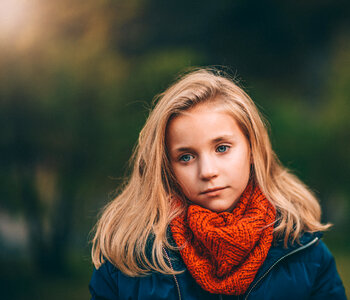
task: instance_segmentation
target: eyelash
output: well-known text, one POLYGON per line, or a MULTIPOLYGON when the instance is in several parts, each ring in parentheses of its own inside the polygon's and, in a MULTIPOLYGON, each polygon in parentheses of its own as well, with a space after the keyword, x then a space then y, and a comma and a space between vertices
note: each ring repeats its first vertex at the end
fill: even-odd
MULTIPOLYGON (((191 154, 185 154, 179 157, 179 161, 187 163, 188 162, 195 157, 191 154), (187 160, 183 159, 186 157, 190 158, 187 160)), ((226 153, 230 147, 231 146, 225 145, 219 145, 216 149, 215 151, 219 153, 226 153), (224 151, 219 151, 219 148, 221 148, 224 147, 224 151)))
POLYGON ((191 156, 193 159, 193 155, 189 154, 185 154, 179 157, 179 161, 184 162, 186 163, 190 161, 190 159, 188 160, 184 160, 184 157, 191 156))
POLYGON ((223 153, 227 152, 230 147, 229 145, 220 145, 216 148, 216 152, 223 153), (225 150, 223 151, 218 151, 219 147, 220 149, 221 147, 225 147, 225 150))

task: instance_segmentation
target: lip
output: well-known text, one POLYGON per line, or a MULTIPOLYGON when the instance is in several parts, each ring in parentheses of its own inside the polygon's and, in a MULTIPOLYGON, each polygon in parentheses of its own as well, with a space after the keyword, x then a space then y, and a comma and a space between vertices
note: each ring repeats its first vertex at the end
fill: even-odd
POLYGON ((226 187, 213 187, 215 188, 211 188, 204 191, 200 193, 200 195, 215 196, 219 194, 222 190, 226 189, 226 187))

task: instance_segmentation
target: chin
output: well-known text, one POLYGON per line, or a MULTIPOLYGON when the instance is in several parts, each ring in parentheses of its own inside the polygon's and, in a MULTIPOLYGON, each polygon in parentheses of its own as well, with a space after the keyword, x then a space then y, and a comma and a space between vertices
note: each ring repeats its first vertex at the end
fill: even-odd
POLYGON ((226 205, 213 207, 212 209, 210 208, 208 208, 214 212, 218 213, 227 212, 232 212, 235 206, 235 204, 230 204, 232 205, 226 205))
POLYGON ((233 208, 232 208, 225 206, 226 207, 222 207, 206 208, 216 213, 229 212, 231 212, 233 208))

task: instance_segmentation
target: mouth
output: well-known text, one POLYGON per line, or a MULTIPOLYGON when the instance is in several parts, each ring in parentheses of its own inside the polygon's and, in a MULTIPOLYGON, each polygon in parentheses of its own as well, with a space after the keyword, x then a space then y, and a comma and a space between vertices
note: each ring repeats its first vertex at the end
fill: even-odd
POLYGON ((215 196, 217 195, 223 190, 227 188, 228 187, 213 187, 215 188, 211 188, 204 191, 199 194, 201 195, 215 196))

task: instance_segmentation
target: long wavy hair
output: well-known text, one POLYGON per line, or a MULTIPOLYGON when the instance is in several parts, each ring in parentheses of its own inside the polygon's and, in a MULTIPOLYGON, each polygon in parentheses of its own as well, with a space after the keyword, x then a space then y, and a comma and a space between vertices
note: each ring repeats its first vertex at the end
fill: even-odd
POLYGON ((324 225, 320 223, 321 212, 319 204, 312 192, 295 176, 282 166, 272 149, 264 121, 250 97, 227 76, 214 69, 198 69, 183 76, 155 99, 156 104, 149 116, 140 134, 132 159, 133 169, 120 194, 105 207, 95 227, 92 249, 92 261, 97 269, 107 259, 124 273, 131 276, 141 276, 152 270, 167 274, 176 273, 168 266, 163 249, 170 246, 167 240, 167 229, 171 221, 186 210, 186 200, 181 207, 176 199, 185 199, 171 169, 167 153, 166 142, 166 130, 170 119, 199 104, 210 102, 220 105, 236 120, 249 142, 252 155, 251 177, 276 209, 278 218, 274 231, 275 240, 283 238, 285 243, 289 240, 296 241, 301 233, 326 230, 331 225, 324 225))

